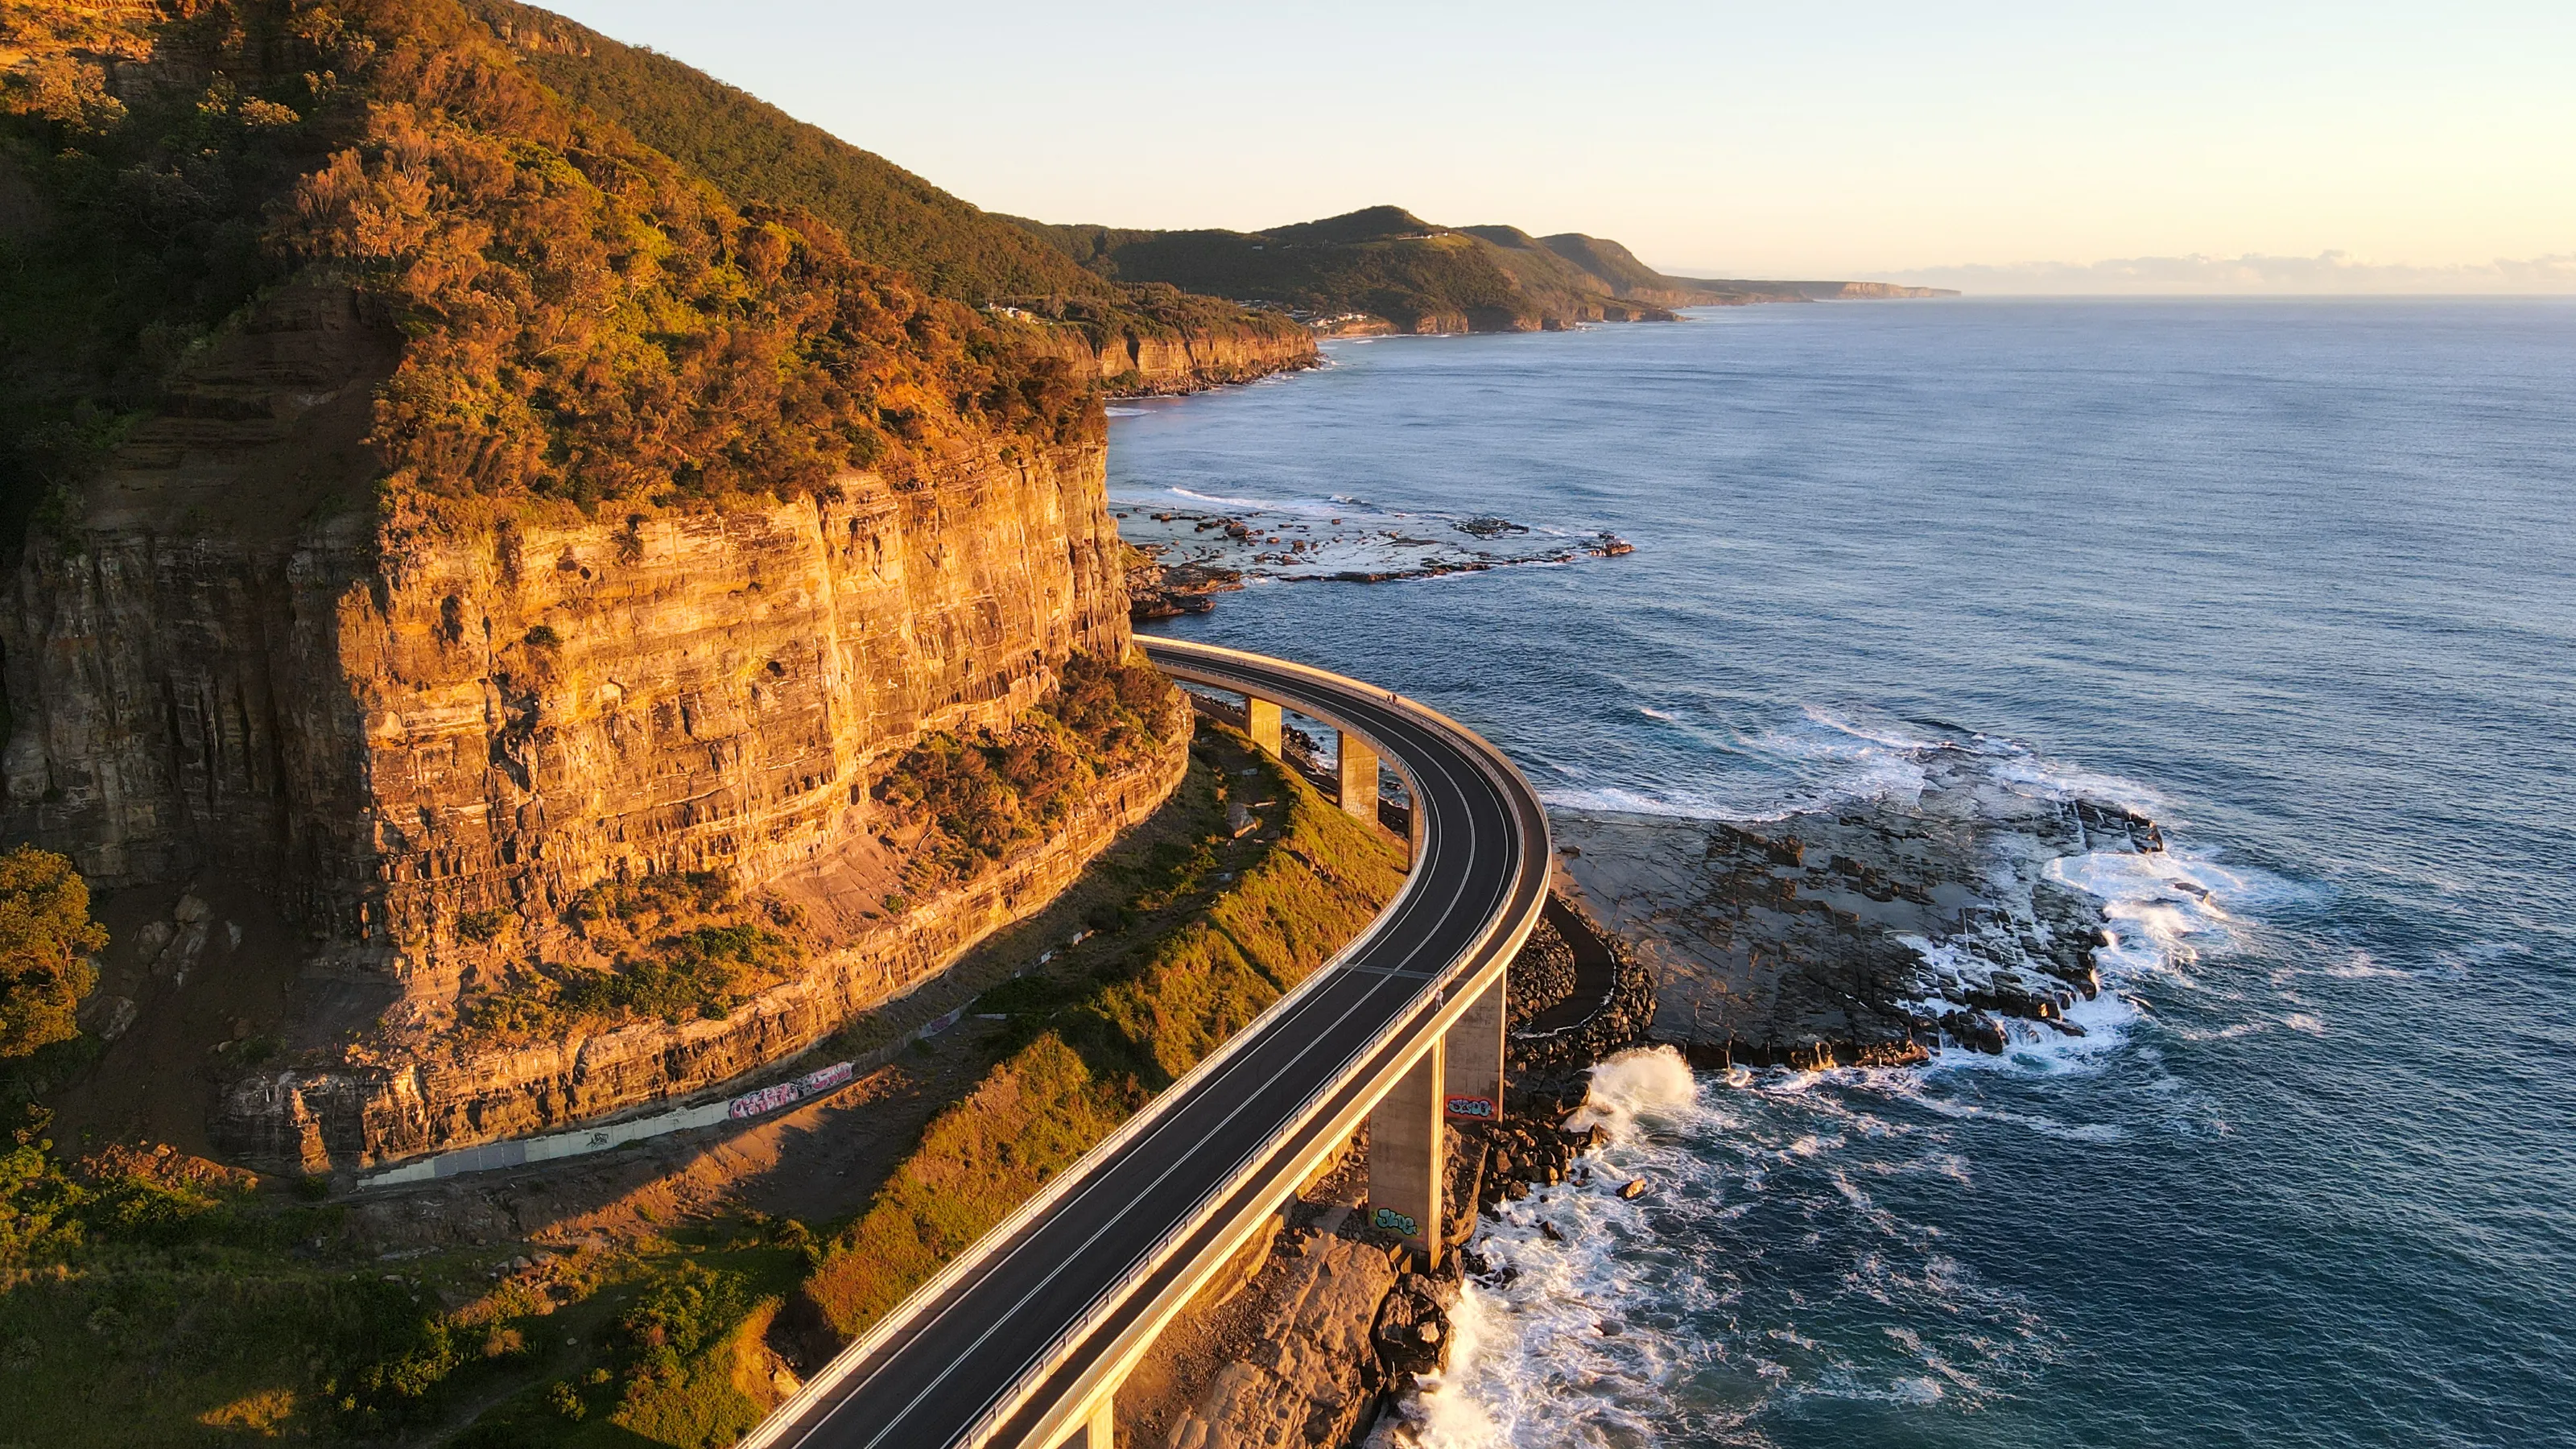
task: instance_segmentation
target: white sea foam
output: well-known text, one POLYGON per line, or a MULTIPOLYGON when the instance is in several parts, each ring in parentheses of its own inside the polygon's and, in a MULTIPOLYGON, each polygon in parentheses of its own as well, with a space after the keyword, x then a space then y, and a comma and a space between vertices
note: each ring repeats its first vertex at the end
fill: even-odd
POLYGON ((1166 490, 1172 495, 1195 502, 1224 508, 1312 514, 1332 512, 1327 503, 1310 500, 1277 500, 1231 497, 1201 492, 1183 487, 1174 486, 1166 490))
POLYGON ((1541 800, 1553 808, 1582 812, 1640 815, 1689 820, 1744 820, 1750 818, 1731 798, 1717 793, 1669 789, 1647 789, 1603 784, 1542 788, 1541 800))
MULTIPOLYGON (((1814 1396, 1909 1403, 1987 1398, 1990 1370, 2024 1351, 2039 1329, 2017 1298, 1987 1287, 1880 1199, 1897 1179, 1918 1175, 1964 1182, 1966 1166, 1936 1126, 1894 1119, 1879 1096, 1817 1074, 1765 1072, 1696 1079, 1669 1050, 1625 1052, 1595 1068, 1577 1126, 1600 1121, 1611 1135, 1586 1172, 1489 1213, 1474 1246, 1492 1271, 1469 1280, 1452 1315, 1453 1359, 1402 1402, 1406 1442, 1433 1449, 1582 1449, 1667 1442, 1768 1443, 1753 1427, 1766 1405, 1814 1396), (1773 1253, 1820 1253, 1839 1264, 1784 1313, 1763 1283, 1788 1265, 1740 1258, 1728 1245, 1745 1217, 1781 1191, 1801 1194, 1792 1210, 1817 1227, 1806 1249, 1782 1244, 1773 1253), (1826 1299, 1896 1318, 1879 1346, 1799 1329, 1843 1316, 1826 1299), (1642 1176, 1651 1187, 1635 1201, 1619 1197, 1621 1184, 1642 1176)), ((2081 1128, 2038 1122, 2033 1128, 2101 1141, 2081 1128)), ((1921 1091, 1919 1074, 1889 1073, 1887 1079, 1921 1091)))
POLYGON ((2344 960, 2322 968, 2322 975, 2342 979, 2412 979, 2414 973, 2379 963, 2369 951, 2354 950, 2344 960))
POLYGON ((1541 791, 1547 803, 1558 808, 1744 824, 1772 821, 1850 801, 1889 800, 1915 804, 1932 781, 1927 754, 1947 747, 1910 741, 1898 744, 1843 728, 1824 711, 1810 711, 1801 722, 1749 735, 1700 730, 1667 711, 1639 705, 1640 714, 1682 728, 1756 767, 1739 778, 1714 782, 1692 782, 1585 779, 1585 766, 1561 766, 1574 780, 1541 791))
POLYGON ((1696 1102, 1700 1085, 1682 1055, 1669 1046, 1622 1050, 1591 1068, 1585 1101, 1563 1124, 1568 1130, 1579 1131, 1594 1125, 1606 1126, 1613 1140, 1631 1140, 1637 1135, 1640 1119, 1667 1119, 1677 1110, 1696 1102))
MULTIPOLYGON (((2096 1150, 2117 1149, 2131 1128, 2085 1118, 2084 1097, 1999 1092, 1970 1073, 2038 1080, 2132 1070, 2152 1088, 2161 1061, 2134 1042, 2156 993, 2202 989, 2192 974, 2251 926, 2248 903, 2284 898, 2297 888, 2174 839, 2162 850, 2102 849, 2039 861, 2030 852, 2066 848, 2014 834, 2020 813, 2060 819, 2052 802, 2105 801, 2157 819, 2171 834, 2179 813, 2158 792, 2108 773, 2055 761, 2006 739, 1817 707, 1731 744, 1771 770, 1758 781, 1647 787, 1576 777, 1547 795, 1553 807, 1739 821, 1791 814, 1854 799, 1880 800, 1995 831, 1996 887, 2028 892, 2034 874, 2100 901, 2109 942, 2094 953, 2103 989, 2060 1008, 2080 1037, 2042 1022, 2007 1021, 2003 1055, 1946 1049, 1926 1068, 1732 1071, 1722 1078, 1696 1078, 1670 1050, 1627 1052, 1599 1066, 1570 1125, 1609 1128, 1600 1171, 1504 1207, 1480 1234, 1479 1251, 1506 1271, 1469 1284, 1457 1313, 1459 1353, 1407 1406, 1414 1436, 1427 1449, 1764 1440, 1748 1423, 1768 1403, 1813 1396, 1907 1404, 1981 1401, 2011 1379, 2014 1355, 2047 1352, 2037 1316, 1933 1248, 1939 1235, 1899 1217, 1892 1176, 1969 1181, 1963 1133, 2009 1131, 2096 1150), (1841 1319, 1812 1297, 1736 1310, 1760 1297, 1700 1246, 1786 1205, 1851 1254, 1832 1293, 1860 1314, 1900 1314, 1881 1351, 1788 1325, 1841 1319), (1603 1320, 1656 1315, 1656 1332, 1604 1332, 1603 1320), (1616 1185, 1634 1175, 1655 1184, 1637 1203, 1618 1200, 1616 1185), (1729 1406, 1706 1419, 1708 1384, 1721 1383, 1729 1406), (1686 1432, 1672 1415, 1690 1404, 1686 1432)), ((1995 961, 1933 931, 1906 941, 1936 974, 1991 972, 1995 961)), ((2225 1133, 2176 1088, 2172 1130, 2225 1133)), ((2319 1017, 2274 1006, 2254 1028, 2323 1031, 2319 1017)))
MULTIPOLYGON (((2058 858, 2047 866, 2048 877, 2100 899, 2109 941, 2092 953, 2104 985, 2096 997, 2077 997, 2062 1007, 2063 1019, 2083 1032, 2072 1036, 2044 1022, 2000 1020, 2008 1039, 2000 1057, 1953 1045, 1935 1055, 1934 1070, 2055 1073, 2100 1071, 2128 1045, 2134 1027, 2146 1018, 2140 993, 2153 978, 2186 988, 2197 985, 2189 971, 2205 952, 2230 942, 2233 922, 2224 901, 2242 878, 2201 855, 2171 851, 2099 851, 2058 858)), ((1988 969, 1954 943, 1907 935, 1898 939, 1917 952, 1936 976, 1966 978, 1988 969)), ((1947 1004, 1931 1002, 1918 1004, 1936 1016, 1947 1004)))
POLYGON ((1234 495, 1213 484, 1143 488, 1129 483, 1113 493, 1127 541, 1158 551, 1163 562, 1232 570, 1249 582, 1265 578, 1313 580, 1358 575, 1434 582, 1468 577, 1493 568, 1563 566, 1592 556, 1598 531, 1528 524, 1491 531, 1473 514, 1391 509, 1347 493, 1279 498, 1234 495), (1241 525, 1241 532, 1211 530, 1218 521, 1241 525))

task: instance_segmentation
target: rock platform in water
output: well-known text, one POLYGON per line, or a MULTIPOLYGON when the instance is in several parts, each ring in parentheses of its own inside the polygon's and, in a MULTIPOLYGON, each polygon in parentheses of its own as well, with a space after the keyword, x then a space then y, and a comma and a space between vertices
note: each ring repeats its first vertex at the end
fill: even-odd
POLYGON ((1899 1065, 1923 1060, 1946 1044, 2000 1053, 2018 1033, 2083 1034, 2064 1013, 2102 988, 2095 954, 2111 942, 2102 900, 2062 880, 2055 863, 2094 853, 2160 853, 2165 843, 2154 821, 2112 801, 2020 789, 1965 761, 1931 764, 1919 796, 1846 802, 1765 822, 1733 822, 1574 810, 1553 817, 1563 865, 1590 905, 1652 965, 1659 982, 1650 1035, 1684 1049, 1701 1067, 1899 1065))
POLYGON ((1145 558, 1129 575, 1134 618, 1151 619, 1208 611, 1212 594, 1239 588, 1246 579, 1375 583, 1530 564, 1560 564, 1632 553, 1633 545, 1611 533, 1537 526, 1492 516, 1456 516, 1386 510, 1357 499, 1330 499, 1329 506, 1183 505, 1129 499, 1112 504, 1122 538, 1145 558))

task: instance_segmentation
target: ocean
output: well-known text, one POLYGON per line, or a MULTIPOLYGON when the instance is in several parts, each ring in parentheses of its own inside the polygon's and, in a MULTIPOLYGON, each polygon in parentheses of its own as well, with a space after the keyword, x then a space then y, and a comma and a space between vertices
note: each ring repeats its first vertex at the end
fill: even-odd
POLYGON ((1737 308, 1565 334, 1329 343, 1325 370, 1193 398, 1120 405, 1111 428, 1112 502, 1131 513, 1216 499, 1272 520, 1393 519, 1391 550, 1497 519, 1536 538, 1620 536, 1636 551, 1374 584, 1262 581, 1159 629, 1314 661, 1429 699, 1506 748, 1557 808, 1708 822, 1909 799, 1931 761, 1972 760, 2002 790, 2118 799, 2162 823, 2164 856, 2062 863, 2110 912, 2114 939, 2086 1035, 1891 1070, 1692 1072, 1667 1054, 1619 1060, 1594 1085, 1616 1138, 1592 1184, 1544 1191, 1488 1223, 1479 1250, 1502 1271, 1466 1289, 1456 1361, 1409 1409, 1429 1445, 2576 1445, 2576 304, 2516 301, 1964 301, 1737 308), (1608 1185, 1641 1174, 1655 1190, 1623 1203, 1608 1185))

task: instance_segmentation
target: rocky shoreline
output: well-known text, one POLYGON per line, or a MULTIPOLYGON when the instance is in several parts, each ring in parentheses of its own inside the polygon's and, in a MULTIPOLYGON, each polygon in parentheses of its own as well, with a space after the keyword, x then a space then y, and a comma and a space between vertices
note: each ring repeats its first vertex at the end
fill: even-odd
MULTIPOLYGON (((1442 1370, 1454 1335, 1448 1316, 1467 1280, 1511 1272, 1472 1248, 1479 1215, 1548 1187, 1586 1180, 1604 1129, 1581 1123, 1592 1067, 1632 1047, 1672 1047, 1700 1069, 1913 1065, 1947 1048, 1993 1053, 2086 1033, 2068 1014, 2104 991, 2103 960, 2126 928, 2105 898, 2071 882, 2083 864, 2126 866, 2153 880, 2164 832, 2149 816, 2116 801, 2029 784, 1971 750, 1933 750, 1919 793, 1836 803, 1765 822, 1729 822, 1559 810, 1559 888, 1510 973, 1507 1115, 1494 1125, 1452 1125, 1445 1265, 1432 1275, 1406 1271, 1397 1245, 1358 1223, 1365 1184, 1365 1133, 1339 1168, 1293 1202, 1254 1262, 1172 1335, 1200 1339, 1176 1354, 1134 1415, 1121 1397, 1122 1442, 1199 1449, 1241 1444, 1401 1448, 1419 1441, 1412 1416, 1396 1411, 1418 1376, 1442 1370)), ((1622 1196, 1653 1192, 1652 1182, 1618 1184, 1622 1196)))
POLYGON ((1651 969, 1571 900, 1557 895, 1511 970, 1506 1116, 1499 1123, 1450 1125, 1444 1242, 1452 1249, 1434 1273, 1410 1272, 1401 1240, 1365 1224, 1366 1130, 1338 1161, 1287 1206, 1172 1327, 1118 1398, 1121 1443, 1188 1449, 1244 1445, 1345 1446, 1371 1434, 1418 1375, 1439 1371, 1455 1338, 1449 1318, 1467 1274, 1486 1270, 1467 1248, 1482 1213, 1587 1170, 1577 1159, 1601 1140, 1598 1130, 1568 1131, 1557 1126, 1584 1101, 1586 1071, 1594 1061, 1641 1041, 1655 1001, 1651 969))
POLYGON ((1539 527, 1493 516, 1451 517, 1390 511, 1353 499, 1334 499, 1334 513, 1251 507, 1229 510, 1125 504, 1114 509, 1128 554, 1131 619, 1142 621, 1210 611, 1215 594, 1241 589, 1249 578, 1291 582, 1382 583, 1529 565, 1561 565, 1634 553, 1634 545, 1607 531, 1577 532, 1539 527))
POLYGON ((2104 991, 2102 960, 2120 941, 2110 902, 2066 878, 2090 865, 2132 873, 2151 891, 2189 892, 2189 882, 2165 883, 2154 868, 2166 849, 2158 824, 2116 801, 2007 788, 1970 762, 1935 762, 1919 798, 1848 803, 1761 822, 1700 821, 1604 812, 1560 812, 1556 824, 1564 864, 1612 926, 1656 962, 1661 983, 1650 1034, 1704 1068, 1876 1066, 1916 1064, 1951 1046, 1989 1054, 2087 1034, 2069 1015, 2104 991))

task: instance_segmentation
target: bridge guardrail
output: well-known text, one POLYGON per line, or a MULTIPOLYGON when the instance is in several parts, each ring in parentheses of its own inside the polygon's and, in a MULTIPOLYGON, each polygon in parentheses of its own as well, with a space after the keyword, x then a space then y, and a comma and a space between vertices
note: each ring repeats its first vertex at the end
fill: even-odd
MULTIPOLYGON (((1418 868, 1362 932, 1048 1183, 914 1291, 741 1440, 736 1449, 772 1449, 809 1409, 910 1326, 915 1319, 1081 1183, 1092 1168, 1161 1122, 1173 1104, 1227 1061, 1378 935, 1418 887, 1425 874, 1418 868)), ((981 1445, 1120 1303, 1136 1282, 1158 1270, 1257 1169, 1275 1141, 1305 1128, 1357 1064, 1373 1059, 1395 1038, 1418 1027, 1419 1010, 1372 1035, 1300 1102, 1285 1130, 1257 1144, 1174 1226, 1162 1234, 1080 1316, 1052 1337, 1013 1391, 994 1401, 971 1426, 965 1442, 981 1445)), ((1184 674, 1192 655, 1253 672, 1287 672, 1327 688, 1377 692, 1359 682, 1314 667, 1197 642, 1155 640, 1147 650, 1177 657, 1154 662, 1184 674)), ((1389 702, 1438 723, 1464 747, 1461 752, 1512 795, 1534 803, 1536 795, 1517 767, 1463 724, 1428 706, 1384 690, 1389 702)), ((1484 952, 1508 922, 1500 916, 1486 921, 1472 942, 1454 953, 1435 976, 1441 991, 1429 1004, 1436 1018, 1460 965, 1484 952)), ((1299 712, 1359 736, 1397 769, 1418 803, 1423 797, 1400 755, 1374 736, 1310 701, 1298 703, 1299 712)), ((1254 680, 1200 680, 1234 690, 1254 680)), ((1543 815, 1538 824, 1543 856, 1546 833, 1543 815)))

